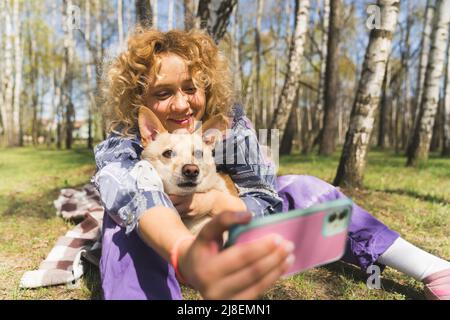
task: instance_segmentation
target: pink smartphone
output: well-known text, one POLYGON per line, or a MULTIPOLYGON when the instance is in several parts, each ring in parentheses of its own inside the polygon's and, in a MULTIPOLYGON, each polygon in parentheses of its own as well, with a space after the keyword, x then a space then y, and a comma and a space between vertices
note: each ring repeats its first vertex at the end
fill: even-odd
POLYGON ((255 219, 245 225, 236 226, 230 230, 228 240, 225 246, 237 245, 254 241, 271 234, 279 234, 284 238, 291 241, 296 245, 293 253, 295 256, 295 262, 283 276, 292 275, 311 268, 333 262, 340 259, 344 255, 347 238, 348 228, 352 211, 352 201, 349 199, 339 199, 301 210, 295 210, 284 213, 280 213, 255 219))

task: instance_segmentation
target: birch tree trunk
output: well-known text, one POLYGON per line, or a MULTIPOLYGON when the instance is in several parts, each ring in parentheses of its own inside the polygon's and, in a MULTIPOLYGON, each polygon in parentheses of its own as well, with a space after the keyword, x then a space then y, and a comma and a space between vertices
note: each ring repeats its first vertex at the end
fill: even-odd
POLYGON ((322 132, 320 139, 319 154, 328 156, 332 154, 335 150, 338 128, 337 96, 339 76, 339 51, 340 31, 342 24, 342 5, 341 0, 331 0, 330 5, 330 18, 328 34, 326 66, 324 89, 324 101, 325 105, 322 132))
POLYGON ((239 31, 239 8, 238 3, 235 8, 232 27, 232 54, 234 69, 234 80, 235 88, 236 92, 241 93, 242 91, 242 75, 240 58, 239 31))
MULTIPOLYGON (((404 77, 404 90, 402 120, 402 150, 406 150, 405 149, 409 142, 409 138, 411 130, 411 118, 412 120, 411 112, 412 114, 410 99, 411 101, 410 88, 410 71, 409 67, 410 53, 410 31, 412 24, 412 17, 408 16, 407 20, 404 50, 402 54, 402 61, 404 77)), ((411 6, 411 1, 409 0, 407 2, 407 9, 409 13, 411 6)))
POLYGON ((253 123, 255 125, 259 124, 260 127, 262 123, 262 117, 261 94, 261 57, 262 53, 261 44, 261 23, 263 12, 264 4, 264 0, 257 0, 257 4, 256 13, 257 11, 256 19, 256 23, 254 35, 255 47, 254 53, 255 57, 255 66, 256 70, 255 85, 253 104, 253 108, 256 115, 257 123, 253 123))
POLYGON ((74 49, 73 31, 69 22, 73 20, 72 4, 72 0, 63 0, 64 19, 64 23, 63 27, 64 31, 64 63, 66 71, 63 80, 63 85, 64 89, 62 97, 63 97, 63 104, 65 108, 65 145, 66 149, 71 149, 73 141, 73 135, 72 137, 75 113, 71 95, 72 93, 72 83, 73 77, 72 68, 74 49))
MULTIPOLYGON (((0 137, 5 136, 5 131, 6 111, 4 101, 4 89, 3 85, 4 73, 4 39, 5 37, 4 32, 5 28, 4 24, 5 20, 5 0, 0 0, 0 27, 1 25, 0 34, 0 137)), ((0 139, 0 145, 3 143, 0 139)))
POLYGON ((152 9, 153 13, 153 17, 152 26, 157 29, 158 27, 158 16, 159 12, 158 5, 158 0, 151 0, 152 9))
MULTIPOLYGON (((101 0, 95 0, 95 10, 94 14, 96 22, 95 23, 95 54, 95 60, 96 76, 96 91, 98 92, 100 88, 101 84, 101 78, 103 67, 103 59, 104 55, 103 42, 103 27, 101 17, 103 8, 101 0)), ((92 102, 95 104, 92 109, 96 110, 96 118, 97 128, 96 132, 104 139, 106 139, 106 128, 107 126, 105 118, 102 114, 100 108, 101 104, 97 104, 95 100, 92 102)), ((150 15, 151 13, 151 6, 150 8, 150 15)), ((151 14, 150 16, 150 23, 151 21, 151 14)))
POLYGON ((420 47, 420 54, 419 67, 416 88, 416 97, 414 105, 415 111, 413 116, 414 118, 414 127, 415 127, 419 112, 422 97, 425 74, 427 66, 430 49, 430 38, 432 30, 432 26, 435 9, 435 0, 427 0, 426 6, 424 26, 422 36, 420 47))
MULTIPOLYGON (((92 89, 92 71, 90 63, 86 63, 86 67, 87 85, 89 99, 88 108, 88 135, 87 146, 89 149, 93 149, 93 112, 95 105, 95 100, 94 93, 92 89)), ((90 41, 90 36, 91 30, 90 17, 91 13, 90 8, 90 1, 88 0, 85 4, 85 38, 87 43, 91 42, 90 41)), ((118 12, 119 30, 121 29, 122 21, 122 8, 121 0, 119 0, 118 5, 120 8, 119 12, 118 12)), ((89 58, 90 52, 87 47, 84 52, 85 52, 85 58, 88 62, 89 58)), ((122 48, 123 39, 121 39, 121 44, 122 48)))
POLYGON ((223 37, 227 29, 233 11, 236 4, 237 4, 237 0, 224 0, 218 1, 204 0, 200 0, 198 6, 197 16, 196 21, 196 27, 199 27, 208 31, 217 44, 223 37))
POLYGON ((431 46, 425 78, 423 95, 416 127, 414 129, 414 135, 408 149, 408 155, 407 166, 417 166, 420 162, 425 161, 428 157, 432 131, 439 100, 439 89, 444 69, 449 29, 448 27, 450 20, 450 0, 436 0, 436 12, 434 16, 433 27, 431 38, 431 46))
POLYGON ((366 163, 366 158, 370 139, 374 124, 374 118, 376 109, 379 103, 381 88, 385 72, 386 64, 391 51, 391 45, 393 33, 397 24, 397 20, 399 9, 399 0, 378 0, 377 4, 380 8, 381 16, 381 24, 379 29, 372 29, 370 35, 357 92, 352 110, 349 128, 347 132, 343 150, 334 183, 336 185, 343 185, 351 187, 357 187, 362 185, 363 176, 366 163))
POLYGON ((279 130, 279 136, 283 137, 291 110, 298 90, 301 71, 301 65, 307 29, 309 12, 309 0, 295 0, 295 28, 291 39, 291 43, 289 51, 288 66, 289 66, 284 83, 273 119, 270 128, 279 130))
POLYGON ((330 0, 323 0, 322 28, 322 37, 320 47, 321 56, 320 61, 320 70, 319 91, 317 97, 316 109, 317 115, 318 122, 317 127, 320 131, 323 127, 323 112, 324 94, 324 90, 326 75, 325 77, 326 72, 328 47, 328 39, 330 15, 330 0))
POLYGON ((21 121, 20 117, 21 113, 21 107, 20 98, 22 86, 22 70, 23 52, 22 47, 21 26, 21 22, 19 14, 19 0, 14 0, 13 13, 13 19, 15 27, 14 34, 15 75, 14 88, 13 118, 14 142, 13 142, 15 146, 23 145, 22 134, 21 121))
POLYGON ((445 86, 444 97, 443 118, 443 143, 442 156, 450 156, 450 39, 447 45, 447 63, 446 67, 445 86))
MULTIPOLYGON (((123 44, 124 40, 123 35, 123 4, 122 0, 117 0, 117 17, 118 29, 119 45, 121 49, 123 48, 123 44)), ((86 10, 85 19, 90 19, 87 15, 88 9, 90 12, 90 7, 89 0, 87 0, 86 3, 86 10)), ((88 33, 86 32, 85 31, 86 38, 88 37, 88 33)), ((88 27, 86 31, 90 31, 88 27)), ((90 40, 86 39, 87 43, 90 40)), ((88 24, 87 20, 85 24, 88 24)))
POLYGON ((14 91, 13 90, 14 86, 13 65, 13 30, 11 12, 11 0, 6 0, 4 16, 5 20, 5 36, 4 59, 4 71, 2 85, 4 97, 3 100, 5 117, 3 121, 7 140, 7 145, 11 147, 15 145, 16 138, 14 134, 13 100, 14 91))
POLYGON ((169 0, 168 7, 168 30, 169 30, 173 29, 173 25, 174 9, 174 0, 169 0))

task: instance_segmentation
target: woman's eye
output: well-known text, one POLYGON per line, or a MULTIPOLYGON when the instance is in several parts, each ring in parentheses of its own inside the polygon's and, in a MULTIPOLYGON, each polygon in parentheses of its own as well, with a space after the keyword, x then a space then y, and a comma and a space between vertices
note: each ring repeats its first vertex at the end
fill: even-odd
POLYGON ((191 87, 184 89, 185 92, 189 94, 194 94, 196 92, 197 88, 195 87, 191 87))
POLYGON ((173 158, 175 156, 175 152, 171 150, 167 150, 161 154, 166 158, 173 158))
POLYGON ((159 99, 167 99, 170 95, 170 93, 168 92, 159 92, 154 95, 159 99))
POLYGON ((204 158, 203 157, 203 151, 201 150, 196 150, 193 152, 193 156, 198 159, 204 158))

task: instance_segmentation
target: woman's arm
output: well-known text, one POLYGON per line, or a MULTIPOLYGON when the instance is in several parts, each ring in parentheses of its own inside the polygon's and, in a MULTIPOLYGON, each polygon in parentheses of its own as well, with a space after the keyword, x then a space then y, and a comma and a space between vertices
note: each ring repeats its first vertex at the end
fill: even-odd
MULTIPOLYGON (((271 235, 259 241, 229 248, 221 251, 221 242, 223 232, 233 225, 248 223, 252 216, 247 213, 234 213, 226 212, 214 217, 201 231, 195 240, 186 241, 182 242, 178 250, 179 271, 191 286, 200 291, 204 299, 254 299, 263 292, 271 285, 289 268, 293 261, 293 256, 290 255, 293 250, 293 245, 276 235, 271 235)), ((178 215, 171 209, 163 207, 155 207, 146 211, 140 218, 138 230, 143 240, 169 262, 171 251, 177 241, 183 237, 190 235, 189 231, 185 228, 178 215)))

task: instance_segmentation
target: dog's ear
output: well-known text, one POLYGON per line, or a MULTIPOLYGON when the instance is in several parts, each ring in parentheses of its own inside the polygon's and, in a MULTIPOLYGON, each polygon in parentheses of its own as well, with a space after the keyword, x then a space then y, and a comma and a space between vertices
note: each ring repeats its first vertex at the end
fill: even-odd
POLYGON ((139 129, 141 137, 141 142, 144 148, 153 140, 156 138, 157 134, 161 133, 166 131, 166 130, 160 121, 154 113, 148 108, 143 106, 139 108, 138 119, 139 129))
POLYGON ((203 137, 203 141, 208 145, 214 146, 217 140, 223 137, 224 134, 229 127, 229 119, 222 115, 216 115, 205 122, 201 127, 203 137))

